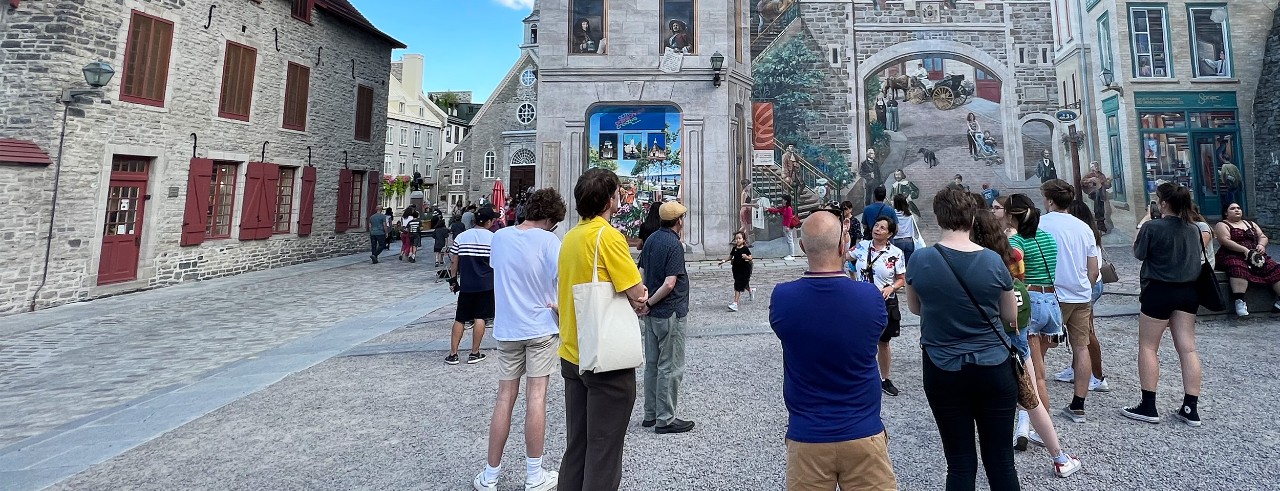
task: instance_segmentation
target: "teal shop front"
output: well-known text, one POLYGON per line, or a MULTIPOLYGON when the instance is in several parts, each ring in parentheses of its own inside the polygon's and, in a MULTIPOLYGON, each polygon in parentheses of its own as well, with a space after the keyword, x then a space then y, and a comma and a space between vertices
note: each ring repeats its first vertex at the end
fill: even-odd
POLYGON ((1238 201, 1248 211, 1243 189, 1245 167, 1238 157, 1242 155, 1236 92, 1135 92, 1134 103, 1140 123, 1139 133, 1146 194, 1150 202, 1159 181, 1177 182, 1191 189, 1194 198, 1205 217, 1220 217, 1226 201, 1238 201), (1228 163, 1235 165, 1240 170, 1241 180, 1223 179, 1222 166, 1228 163))

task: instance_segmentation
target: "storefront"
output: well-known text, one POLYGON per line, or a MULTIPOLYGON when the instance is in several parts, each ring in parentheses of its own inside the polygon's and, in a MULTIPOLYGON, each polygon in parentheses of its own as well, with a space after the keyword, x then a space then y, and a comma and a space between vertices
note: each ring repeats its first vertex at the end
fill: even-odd
POLYGON ((1224 199, 1239 201, 1248 210, 1242 190, 1244 167, 1238 158, 1242 153, 1235 92, 1135 92, 1134 101, 1140 123, 1139 137, 1148 203, 1158 183, 1164 181, 1177 182, 1191 188, 1194 199, 1204 215, 1213 218, 1221 215, 1224 199), (1222 166, 1229 162, 1239 170, 1223 179, 1222 166))

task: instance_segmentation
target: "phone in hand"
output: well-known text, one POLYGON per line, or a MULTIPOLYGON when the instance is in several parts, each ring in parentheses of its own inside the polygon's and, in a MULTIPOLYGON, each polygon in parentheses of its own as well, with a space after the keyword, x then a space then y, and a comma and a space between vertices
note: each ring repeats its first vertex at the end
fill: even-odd
POLYGON ((1160 219, 1162 216, 1159 208, 1156 201, 1151 201, 1149 205, 1150 214, 1153 219, 1160 219))

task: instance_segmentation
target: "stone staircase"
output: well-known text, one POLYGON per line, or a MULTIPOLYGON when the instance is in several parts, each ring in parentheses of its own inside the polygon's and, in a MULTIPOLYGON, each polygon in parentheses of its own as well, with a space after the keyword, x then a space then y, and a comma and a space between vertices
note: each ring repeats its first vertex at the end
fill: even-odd
POLYGON ((753 60, 758 58, 787 28, 792 22, 796 22, 799 18, 798 1, 792 1, 785 10, 776 18, 762 25, 759 20, 758 14, 751 16, 751 56, 753 60))

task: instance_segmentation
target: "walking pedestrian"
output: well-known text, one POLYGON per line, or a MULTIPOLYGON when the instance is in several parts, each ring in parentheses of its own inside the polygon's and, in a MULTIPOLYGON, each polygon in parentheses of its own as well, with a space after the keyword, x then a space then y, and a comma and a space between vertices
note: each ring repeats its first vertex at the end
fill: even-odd
POLYGON ((647 239, 646 247, 640 253, 639 264, 649 296, 647 302, 649 311, 643 322, 645 364, 644 375, 644 414, 643 427, 655 427, 655 432, 661 434, 687 432, 695 426, 694 422, 676 418, 678 395, 684 372, 685 344, 689 297, 689 281, 685 263, 684 246, 680 238, 687 209, 677 201, 663 203, 660 208, 661 228, 647 239))
POLYGON ((648 295, 624 236, 609 224, 609 219, 620 208, 619 179, 611 170, 592 168, 581 174, 574 188, 575 207, 582 220, 564 235, 560 254, 558 299, 560 308, 561 372, 565 380, 566 449, 561 463, 558 491, 606 491, 619 489, 627 427, 636 397, 636 369, 623 369, 606 372, 579 372, 578 330, 574 302, 573 285, 598 281, 613 283, 615 291, 625 293, 631 307, 640 315, 648 313, 648 295))
POLYGON ((478 209, 477 205, 469 205, 467 207, 462 215, 462 224, 466 230, 473 228, 475 219, 475 214, 478 209))
POLYGON ((368 218, 369 228, 368 233, 369 233, 371 245, 371 256, 372 264, 377 264, 381 252, 386 249, 386 241, 388 229, 388 223, 386 215, 380 211, 376 211, 368 218))
POLYGON ((900 335, 901 312, 899 306, 898 292, 905 286, 906 261, 904 252, 892 244, 890 240, 897 232, 897 220, 878 215, 873 223, 869 240, 860 241, 848 255, 853 265, 851 271, 855 280, 874 284, 881 294, 887 311, 887 324, 879 338, 876 356, 881 380, 881 388, 884 393, 891 396, 899 396, 899 391, 891 380, 892 355, 890 341, 900 335))
POLYGON ((942 235, 936 246, 916 251, 907 272, 907 299, 910 310, 921 317, 921 343, 923 350, 923 387, 940 434, 947 463, 946 490, 975 489, 978 456, 974 444, 975 426, 989 485, 993 491, 1018 490, 1019 486, 1011 445, 1018 388, 1006 334, 992 327, 993 322, 1009 323, 1016 321, 1017 306, 1012 277, 999 255, 972 242, 970 232, 978 205, 964 192, 945 189, 935 195, 933 206, 942 235))
POLYGON ((1056 277, 1057 245, 1052 236, 1040 228, 1040 213, 1031 198, 1024 194, 1018 193, 1010 196, 1003 210, 1017 231, 1009 237, 1010 245, 1023 257, 1025 281, 1031 306, 1030 318, 1026 327, 1034 370, 1032 375, 1039 398, 1044 404, 1049 404, 1049 397, 1047 392, 1044 357, 1050 347, 1055 346, 1066 339, 1063 329, 1062 313, 1055 292, 1054 282, 1056 277))
POLYGON ((787 196, 782 196, 783 205, 779 207, 768 208, 766 212, 780 214, 784 231, 784 236, 788 246, 788 255, 782 259, 789 261, 794 260, 795 252, 795 229, 800 226, 799 220, 794 215, 791 197, 787 196))
POLYGON ((408 260, 408 253, 411 248, 412 244, 411 234, 408 233, 408 224, 412 221, 414 210, 414 206, 409 206, 404 209, 399 222, 400 229, 401 250, 397 260, 408 260))
POLYGON ((1165 330, 1169 329, 1180 363, 1184 395, 1183 402, 1177 413, 1179 419, 1190 426, 1198 428, 1202 424, 1198 409, 1201 384, 1201 366, 1195 343, 1195 326, 1199 300, 1195 283, 1201 268, 1202 256, 1194 253, 1198 248, 1204 253, 1200 230, 1191 221, 1191 195, 1188 189, 1175 183, 1164 183, 1157 187, 1156 196, 1161 218, 1148 221, 1139 231, 1134 246, 1134 256, 1142 262, 1140 303, 1138 367, 1141 390, 1141 402, 1135 406, 1123 408, 1120 412, 1128 418, 1153 423, 1161 422, 1155 401, 1159 375, 1159 350, 1165 330))
POLYGON ((726 262, 730 262, 734 285, 734 300, 727 308, 731 311, 738 311, 742 292, 748 292, 748 300, 754 300, 754 288, 750 288, 750 279, 753 267, 751 251, 746 242, 746 235, 739 231, 734 234, 730 256, 717 264, 722 265, 726 262))
POLYGON ((887 323, 883 298, 870 283, 848 281, 842 270, 845 241, 840 221, 837 215, 819 212, 806 219, 801 246, 807 255, 808 269, 800 279, 775 285, 769 308, 769 323, 783 347, 783 396, 789 415, 786 436, 786 490, 796 490, 895 490, 897 484, 887 447, 887 437, 881 417, 882 394, 877 390, 876 342, 887 323), (831 330, 832 325, 845 327, 831 330))
POLYGON ((891 243, 903 252, 903 259, 904 265, 909 263, 910 258, 916 248, 917 241, 923 242, 917 223, 917 216, 912 211, 910 203, 905 195, 898 194, 893 197, 897 231, 891 243))
MULTIPOLYGON (((1109 384, 1106 379, 1103 371, 1100 345, 1097 338, 1095 316, 1091 310, 1089 322, 1094 327, 1091 331, 1088 347, 1092 366, 1089 387, 1090 391, 1106 392, 1110 390, 1109 384)), ((1094 223, 1090 209, 1082 200, 1074 200, 1068 207, 1067 212, 1078 219, 1090 226, 1100 251, 1102 247, 1102 235, 1094 223)), ((1055 375, 1055 381, 1074 383, 1074 367, 1070 365, 1055 375)), ((1095 305, 1104 292, 1104 284, 1100 277, 1094 284, 1090 302, 1095 305)))
POLYGON ((434 266, 439 267, 444 264, 445 250, 449 235, 449 231, 446 227, 442 216, 433 216, 432 230, 433 242, 433 250, 435 254, 435 261, 434 266))
POLYGON ((552 231, 565 215, 565 205, 558 192, 551 187, 533 192, 526 220, 519 225, 502 229, 492 236, 491 263, 493 269, 495 309, 493 335, 498 342, 499 388, 490 425, 485 469, 472 480, 475 491, 495 491, 505 445, 510 432, 513 409, 519 393, 521 376, 526 378, 525 444, 526 454, 525 491, 548 491, 555 488, 559 473, 543 469, 547 387, 551 375, 555 372, 559 339, 556 299, 560 240, 552 231))
MULTIPOLYGON (((1005 264, 1014 280, 1015 293, 1019 295, 1016 322, 1006 324, 1005 331, 1013 347, 1018 350, 1024 361, 1024 368, 1029 374, 1034 368, 1032 364, 1026 326, 1030 318, 1030 306, 1021 295, 1020 290, 1025 290, 1025 271, 1020 251, 1011 247, 1007 239, 1005 222, 989 210, 977 210, 971 237, 973 242, 997 253, 1005 264)), ((1016 414, 1013 448, 1018 451, 1025 451, 1030 441, 1047 448, 1056 476, 1067 478, 1082 468, 1081 461, 1063 450, 1046 405, 1042 402, 1030 410, 1020 406, 1016 414)))
POLYGON ((405 233, 409 236, 406 257, 409 262, 416 262, 416 256, 417 250, 421 245, 421 231, 422 224, 418 212, 415 210, 411 212, 410 219, 405 229, 405 233))
POLYGON ((1065 212, 1075 197, 1075 187, 1060 179, 1053 179, 1042 183, 1041 188, 1047 213, 1040 219, 1040 228, 1052 237, 1056 246, 1055 280, 1053 284, 1073 357, 1075 394, 1070 405, 1060 413, 1078 424, 1085 421, 1085 400, 1088 394, 1093 365, 1088 347, 1093 329, 1091 321, 1093 285, 1100 279, 1100 253, 1093 230, 1088 224, 1065 212))
POLYGON ((451 336, 450 354, 445 359, 446 364, 455 365, 459 363, 458 348, 467 322, 473 322, 472 348, 466 362, 472 364, 482 361, 487 357, 480 350, 487 322, 495 316, 494 272, 490 262, 493 233, 487 229, 497 217, 490 207, 479 209, 475 216, 475 226, 459 235, 450 250, 453 256, 450 269, 451 277, 450 283, 451 289, 459 294, 451 336))

